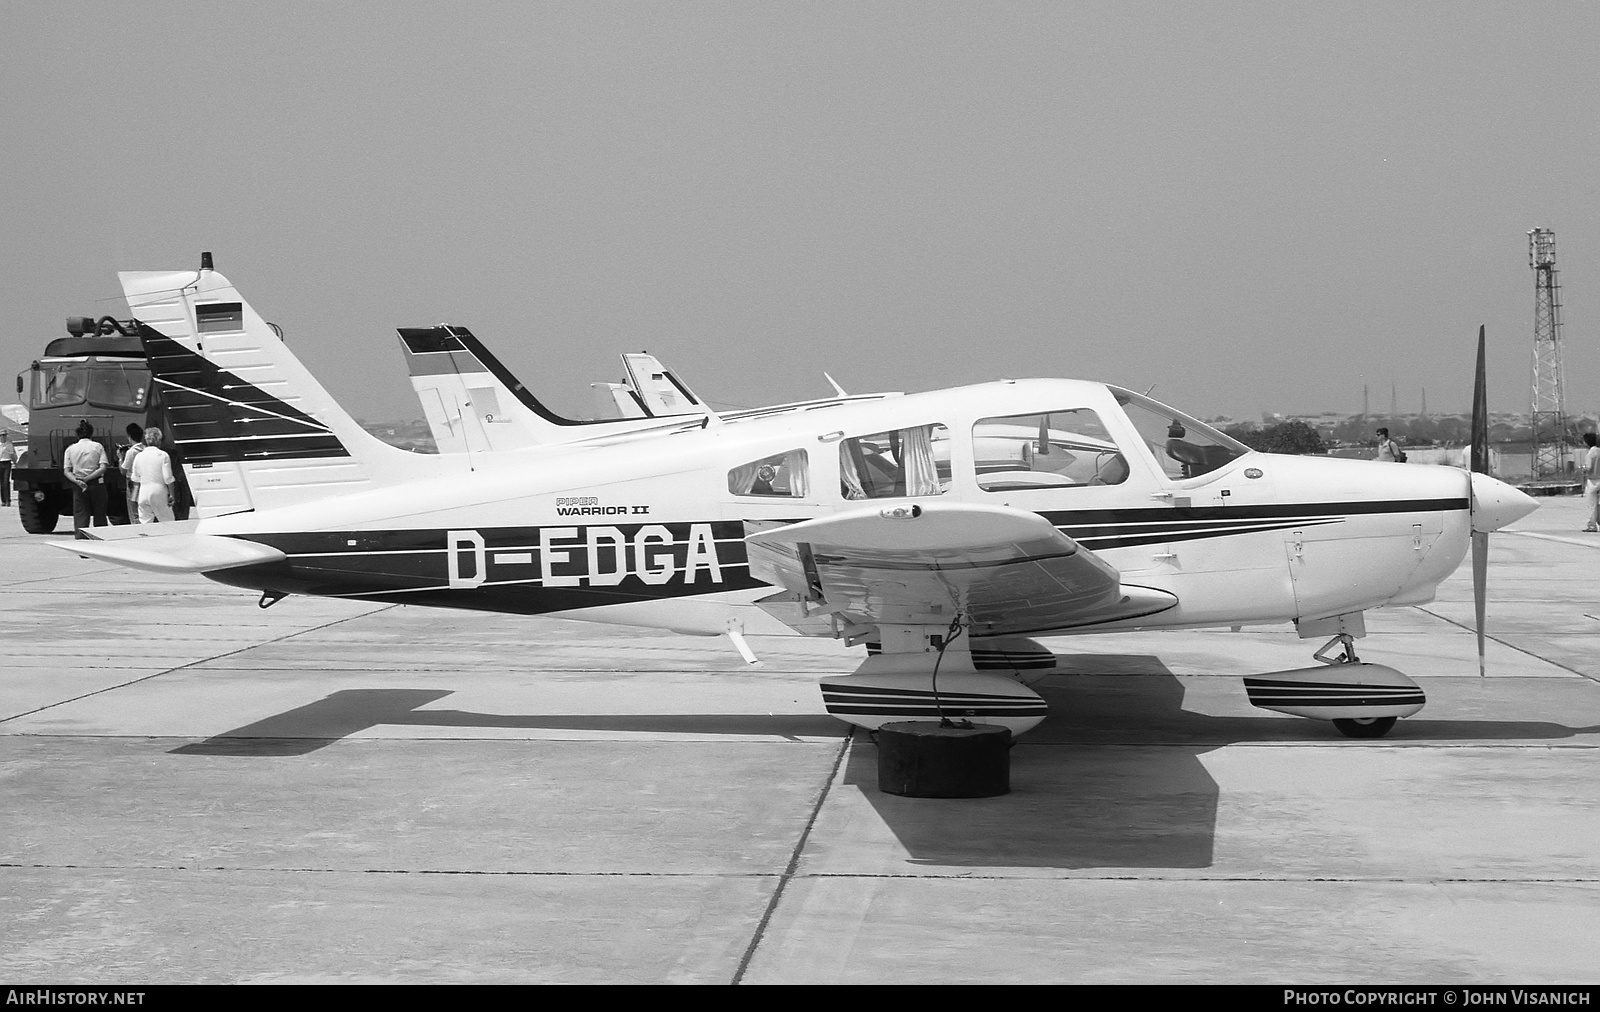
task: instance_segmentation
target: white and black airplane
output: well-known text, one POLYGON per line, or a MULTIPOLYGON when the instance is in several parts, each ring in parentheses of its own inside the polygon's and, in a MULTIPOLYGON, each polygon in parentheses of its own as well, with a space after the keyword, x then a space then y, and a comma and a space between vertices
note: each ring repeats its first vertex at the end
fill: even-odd
MULTIPOLYGON (((120 275, 202 519, 169 525, 94 529, 96 540, 61 543, 72 552, 148 571, 196 574, 261 593, 264 606, 294 593, 579 619, 729 636, 750 661, 744 633, 792 632, 869 646, 857 670, 822 680, 826 710, 861 727, 933 715, 1028 730, 1045 718, 1045 703, 1026 683, 1054 665, 1037 635, 1291 623, 1303 638, 1327 639, 1312 667, 1245 677, 1255 706, 1327 720, 1352 737, 1378 737, 1425 704, 1421 688, 1397 670, 1355 658, 1366 609, 1427 602, 1473 547, 1481 629, 1486 534, 1531 512, 1534 500, 1487 475, 1454 468, 1262 454, 1180 412, 1116 385, 1059 379, 1006 380, 922 393, 845 397, 720 416, 708 411, 587 424, 556 416, 507 374, 498 378, 498 404, 560 432, 560 438, 436 455, 406 453, 374 439, 343 410, 220 273, 202 270, 120 275)), ((427 355, 468 353, 451 370, 482 368, 487 354, 455 327, 406 332, 427 355)))
MULTIPOLYGON (((529 395, 526 388, 466 327, 442 325, 430 328, 402 328, 397 331, 411 381, 439 453, 483 453, 552 443, 591 439, 600 435, 653 428, 664 420, 706 419, 707 425, 723 418, 704 402, 674 373, 647 352, 621 354, 623 377, 620 383, 602 382, 590 384, 601 415, 594 419, 570 419, 551 412, 529 395)), ((836 392, 834 397, 731 412, 733 418, 845 400, 879 399, 896 394, 849 395, 824 373, 836 392)))
POLYGON ((623 354, 624 382, 591 384, 609 417, 598 419, 569 419, 545 408, 466 327, 442 326, 427 328, 402 328, 397 331, 411 381, 440 454, 498 452, 652 428, 666 421, 721 419, 669 370, 647 353, 623 354))

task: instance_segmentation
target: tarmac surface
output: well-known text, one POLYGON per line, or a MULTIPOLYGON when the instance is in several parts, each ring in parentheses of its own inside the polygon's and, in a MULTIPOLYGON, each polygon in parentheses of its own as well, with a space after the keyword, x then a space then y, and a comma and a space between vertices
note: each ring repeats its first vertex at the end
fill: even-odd
POLYGON ((1284 629, 1088 636, 1050 641, 1069 661, 1038 685, 1053 715, 1013 749, 1012 794, 985 800, 912 800, 878 792, 874 744, 824 714, 816 680, 854 667, 859 650, 796 638, 751 638, 764 667, 748 669, 728 642, 595 625, 293 597, 262 611, 253 595, 202 580, 141 574, 71 556, 21 532, 15 508, 0 513, 0 979, 17 983, 411 982, 952 983, 1597 983, 1600 967, 1600 535, 1583 535, 1581 500, 1544 499, 1538 512, 1491 539, 1488 678, 1477 676, 1469 571, 1464 565, 1430 605, 1370 613, 1361 657, 1399 667, 1424 686, 1430 703, 1382 741, 1344 740, 1330 725, 1252 709, 1238 675, 1307 665, 1317 644, 1284 629))

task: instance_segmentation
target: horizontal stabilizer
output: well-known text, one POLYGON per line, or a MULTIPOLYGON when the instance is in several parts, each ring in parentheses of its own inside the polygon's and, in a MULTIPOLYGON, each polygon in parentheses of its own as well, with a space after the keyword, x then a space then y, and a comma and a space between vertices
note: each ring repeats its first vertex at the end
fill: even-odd
POLYGON ((286 555, 277 549, 253 542, 213 535, 183 533, 124 538, 112 541, 80 540, 49 542, 52 546, 73 553, 135 569, 154 572, 194 574, 284 560, 286 555))

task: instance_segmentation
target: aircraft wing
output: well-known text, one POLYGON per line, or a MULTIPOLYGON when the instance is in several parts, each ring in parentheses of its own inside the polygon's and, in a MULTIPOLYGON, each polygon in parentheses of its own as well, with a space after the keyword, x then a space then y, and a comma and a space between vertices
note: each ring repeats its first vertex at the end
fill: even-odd
POLYGON ((812 611, 830 611, 856 625, 945 625, 959 612, 967 617, 972 633, 983 636, 1072 628, 1149 615, 1173 607, 1178 599, 1165 591, 1123 585, 1117 570, 1036 514, 1007 507, 956 503, 881 504, 749 534, 753 566, 758 559, 780 571, 787 586, 805 586, 812 611))
MULTIPOLYGON (((136 569, 154 572, 195 574, 286 559, 285 553, 265 545, 240 539, 191 533, 119 536, 113 540, 76 540, 48 542, 51 546, 80 555, 136 569)), ((126 526, 115 530, 141 530, 126 526)))

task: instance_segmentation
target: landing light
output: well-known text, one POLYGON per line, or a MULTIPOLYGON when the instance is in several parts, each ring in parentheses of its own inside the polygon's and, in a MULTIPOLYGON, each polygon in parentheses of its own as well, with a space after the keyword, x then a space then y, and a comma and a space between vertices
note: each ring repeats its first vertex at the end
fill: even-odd
POLYGON ((920 505, 912 504, 908 506, 898 506, 880 510, 880 515, 886 519, 914 519, 921 516, 922 512, 920 505))

